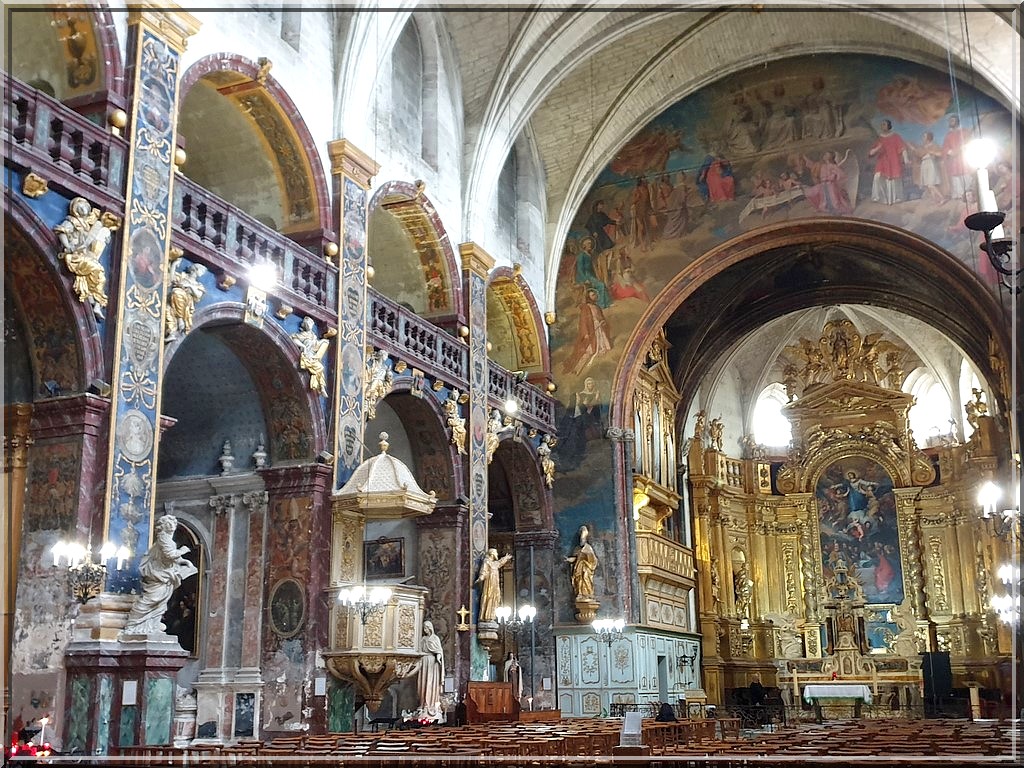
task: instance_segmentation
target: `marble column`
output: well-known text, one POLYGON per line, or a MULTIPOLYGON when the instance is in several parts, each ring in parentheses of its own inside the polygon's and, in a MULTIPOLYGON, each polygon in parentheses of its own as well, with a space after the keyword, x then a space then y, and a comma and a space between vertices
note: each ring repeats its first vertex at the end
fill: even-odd
POLYGON ((188 38, 199 30, 199 21, 184 11, 132 8, 128 17, 128 66, 131 83, 130 121, 126 134, 130 148, 121 252, 115 316, 117 332, 113 351, 110 438, 104 507, 105 528, 109 539, 133 552, 126 570, 108 572, 108 590, 127 593, 139 587, 139 563, 149 546, 154 511, 163 350, 166 283, 164 265, 169 251, 173 214, 174 156, 176 138, 180 59, 188 38))
POLYGON ((331 521, 330 494, 333 481, 333 469, 324 463, 286 467, 277 467, 260 472, 269 497, 263 578, 264 601, 269 611, 274 611, 274 598, 287 599, 287 590, 301 591, 304 599, 303 614, 300 626, 282 625, 269 614, 262 637, 262 662, 264 686, 262 729, 264 736, 301 727, 308 733, 325 733, 328 728, 329 695, 317 693, 316 678, 327 676, 326 669, 317 666, 317 651, 328 643, 330 566, 331 521))
POLYGON ((6 569, 3 575, 5 582, 2 649, 3 657, 3 735, 12 733, 7 719, 10 704, 11 654, 13 619, 17 593, 21 547, 22 517, 24 502, 28 448, 32 441, 29 431, 32 408, 31 404, 20 403, 5 406, 3 443, 4 461, 3 470, 4 492, 4 502, 6 506, 9 537, 7 545, 8 555, 6 569))
POLYGON ((430 593, 424 618, 432 621, 436 634, 442 640, 445 656, 446 674, 454 678, 457 691, 469 678, 469 657, 460 640, 461 633, 456 629, 460 621, 456 611, 466 602, 461 575, 469 572, 468 542, 468 506, 455 502, 439 502, 431 514, 416 518, 419 572, 418 583, 428 588, 430 593))
MULTIPOLYGON (((555 622, 554 588, 556 570, 565 566, 558 543, 560 534, 556 530, 521 531, 514 534, 515 564, 515 587, 518 604, 528 603, 536 608, 537 612, 533 622, 521 630, 519 640, 519 656, 523 677, 523 696, 533 698, 532 709, 554 709, 557 705, 553 683, 555 675, 555 640, 552 628, 555 622), (544 679, 552 680, 552 685, 545 690, 544 679)), ((523 709, 529 708, 524 700, 523 709)))
POLYGON ((486 333, 486 291, 488 274, 494 265, 494 260, 474 242, 460 244, 469 329, 469 406, 467 460, 469 471, 469 534, 470 570, 466 575, 468 580, 467 589, 471 596, 471 615, 477 618, 476 642, 470 643, 470 680, 488 680, 488 653, 479 642, 492 643, 497 641, 497 624, 492 621, 483 622, 478 619, 479 592, 471 587, 488 547, 488 472, 485 441, 487 426, 489 366, 486 333))
POLYGON ((335 489, 340 489, 362 461, 363 435, 365 421, 363 389, 365 377, 368 263, 366 252, 368 191, 373 177, 379 169, 379 164, 344 138, 328 143, 334 195, 340 210, 337 214, 340 248, 339 259, 338 328, 334 398, 335 420, 335 489))

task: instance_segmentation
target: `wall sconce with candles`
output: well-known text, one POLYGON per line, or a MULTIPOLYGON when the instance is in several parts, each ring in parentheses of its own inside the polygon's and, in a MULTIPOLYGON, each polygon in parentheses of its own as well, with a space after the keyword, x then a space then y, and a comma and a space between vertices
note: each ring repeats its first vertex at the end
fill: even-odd
POLYGON ((63 567, 67 569, 71 594, 79 603, 83 605, 102 591, 107 573, 107 564, 112 560, 116 560, 116 570, 121 571, 132 554, 126 546, 117 547, 109 541, 104 543, 96 553, 97 561, 93 560, 93 552, 88 548, 76 542, 68 542, 61 540, 56 543, 51 550, 54 559, 53 566, 57 568, 63 567))
POLYGON ((990 606, 1002 622, 1016 626, 1020 621, 1021 570, 1018 564, 1005 563, 997 570, 997 577, 999 581, 1009 592, 1001 594, 993 594, 990 600, 990 606))
POLYGON ((997 513, 998 503, 1002 497, 1002 491, 993 481, 986 481, 978 490, 978 503, 982 510, 981 518, 991 523, 994 534, 1001 539, 1020 542, 1021 536, 1019 501, 1019 488, 1016 497, 1016 503, 1013 507, 1004 509, 997 513))
POLYGON ((536 608, 530 604, 525 604, 516 611, 512 608, 504 605, 500 606, 495 609, 495 616, 500 626, 509 633, 513 634, 517 633, 527 625, 532 623, 536 615, 536 608))
POLYGON ((691 653, 686 653, 685 651, 677 655, 676 663, 678 671, 681 673, 688 671, 692 674, 693 670, 693 666, 698 654, 696 648, 694 648, 691 653))
POLYGON ((624 637, 623 630, 625 623, 623 619, 595 619, 592 623, 592 627, 597 634, 599 639, 604 642, 609 646, 616 640, 620 640, 624 637))
POLYGON ((349 613, 359 616, 361 624, 365 626, 370 617, 376 614, 383 614, 384 610, 392 595, 392 589, 380 586, 369 589, 364 585, 357 585, 340 590, 338 597, 339 601, 349 613))
POLYGON ((995 159, 996 153, 995 145, 990 139, 978 138, 968 143, 964 151, 964 158, 969 165, 976 169, 978 182, 978 197, 981 210, 970 214, 964 220, 964 226, 970 230, 983 233, 984 241, 979 248, 987 255, 993 269, 999 274, 1000 285, 1013 293, 1020 294, 1019 278, 1023 269, 1014 263, 1012 256, 1013 243, 1012 238, 1004 237, 1003 226, 1007 214, 998 210, 994 193, 990 186, 988 168, 995 159))

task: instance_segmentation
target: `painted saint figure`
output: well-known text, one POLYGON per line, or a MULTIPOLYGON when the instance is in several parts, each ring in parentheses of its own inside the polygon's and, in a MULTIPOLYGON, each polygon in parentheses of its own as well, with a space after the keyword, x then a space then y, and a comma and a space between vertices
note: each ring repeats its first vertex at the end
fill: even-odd
POLYGON ((907 145, 899 134, 892 131, 892 122, 884 118, 881 122, 881 130, 876 141, 868 152, 868 156, 876 158, 871 197, 873 201, 891 205, 904 200, 903 175, 904 167, 909 161, 907 145))

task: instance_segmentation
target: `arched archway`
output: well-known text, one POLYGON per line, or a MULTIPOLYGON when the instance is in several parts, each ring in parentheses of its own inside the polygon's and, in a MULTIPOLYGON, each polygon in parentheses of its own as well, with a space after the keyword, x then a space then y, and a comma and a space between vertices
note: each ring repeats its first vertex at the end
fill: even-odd
MULTIPOLYGON (((922 237, 888 225, 851 218, 826 218, 766 226, 717 246, 677 275, 653 301, 635 327, 616 374, 610 415, 613 423, 629 428, 628 396, 636 369, 658 329, 664 327, 672 347, 670 359, 685 404, 712 363, 743 334, 780 315, 805 307, 837 303, 868 304, 899 310, 936 328, 955 343, 995 387, 1001 376, 996 368, 1012 364, 1005 316, 989 289, 958 259, 922 237), (990 343, 999 351, 990 356, 990 343)), ((1010 392, 999 392, 1000 408, 1005 412, 1010 392)))
POLYGON ((441 324, 457 323, 464 315, 464 301, 456 259, 447 233, 433 204, 426 195, 422 183, 411 184, 403 181, 392 181, 381 186, 371 199, 368 229, 368 255, 376 272, 374 286, 391 299, 411 307, 419 314, 441 324))
POLYGON ((329 195, 322 162, 315 152, 312 136, 287 93, 269 72, 269 65, 232 54, 214 54, 199 60, 186 71, 182 79, 178 129, 188 157, 181 169, 188 177, 267 225, 301 243, 315 243, 322 233, 333 229, 329 195))
POLYGON ((546 335, 538 306, 532 292, 517 268, 500 267, 492 271, 488 287, 488 311, 487 324, 488 340, 492 343, 491 358, 509 370, 524 371, 527 375, 550 373, 550 358, 546 335))
POLYGON ((237 471, 254 468, 254 455, 262 438, 269 466, 310 462, 325 448, 326 438, 322 408, 317 396, 301 382, 285 333, 272 323, 258 330, 242 322, 244 310, 241 304, 220 303, 198 311, 190 334, 167 345, 164 362, 163 414, 179 421, 162 439, 158 467, 160 477, 221 474, 218 460, 229 440, 237 471))
POLYGON ((8 198, 7 218, 4 228, 6 251, 4 262, 5 290, 26 335, 24 340, 31 367, 31 390, 34 398, 82 392, 92 381, 105 378, 99 330, 93 312, 73 295, 71 276, 60 272, 55 259, 61 248, 52 230, 46 227, 17 195, 8 198))

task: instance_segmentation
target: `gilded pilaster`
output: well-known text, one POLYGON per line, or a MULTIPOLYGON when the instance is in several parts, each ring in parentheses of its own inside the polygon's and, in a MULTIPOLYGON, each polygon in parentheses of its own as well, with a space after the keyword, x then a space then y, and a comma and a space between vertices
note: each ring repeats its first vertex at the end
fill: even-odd
POLYGON ((368 192, 372 178, 379 169, 379 164, 344 138, 328 143, 335 199, 340 207, 337 216, 341 249, 339 256, 338 316, 339 330, 334 382, 334 402, 336 424, 334 432, 335 473, 334 488, 340 489, 362 461, 362 441, 365 422, 364 403, 364 378, 366 366, 366 318, 368 267, 366 252, 368 192))
POLYGON ((103 537, 130 549, 134 556, 126 569, 109 573, 108 590, 125 593, 139 586, 139 560, 149 546, 154 511, 163 352, 167 254, 169 249, 173 217, 174 154, 176 141, 180 57, 188 37, 198 31, 199 21, 183 11, 161 9, 154 3, 146 2, 129 12, 129 70, 132 80, 131 116, 126 134, 130 148, 126 192, 126 211, 120 246, 120 284, 116 293, 117 317, 112 376, 112 399, 103 537))

